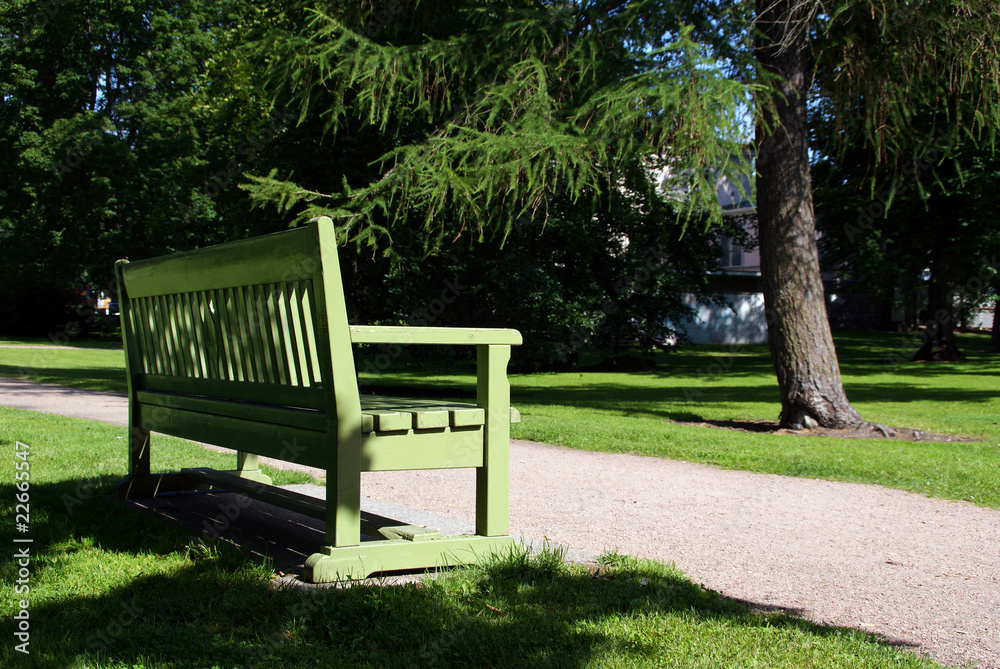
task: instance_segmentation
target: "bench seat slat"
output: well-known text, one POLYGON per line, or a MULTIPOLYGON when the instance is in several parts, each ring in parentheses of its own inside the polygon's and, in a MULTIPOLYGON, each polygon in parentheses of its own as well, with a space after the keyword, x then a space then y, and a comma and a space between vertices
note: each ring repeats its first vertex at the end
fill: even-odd
MULTIPOLYGON (((267 395, 270 400, 267 404, 251 401, 218 399, 207 394, 204 387, 200 389, 203 394, 188 394, 164 390, 161 385, 155 390, 137 391, 137 399, 145 404, 229 417, 250 421, 322 431, 326 429, 326 417, 322 410, 301 406, 300 402, 287 405, 276 405, 272 391, 267 395)), ((458 404, 441 404, 431 401, 408 398, 373 396, 363 396, 362 401, 362 433, 404 432, 412 430, 431 430, 482 426, 485 422, 485 410, 474 405, 458 404)), ((298 399, 302 394, 292 393, 289 399, 298 399)), ((248 384, 239 384, 241 391, 248 384)))

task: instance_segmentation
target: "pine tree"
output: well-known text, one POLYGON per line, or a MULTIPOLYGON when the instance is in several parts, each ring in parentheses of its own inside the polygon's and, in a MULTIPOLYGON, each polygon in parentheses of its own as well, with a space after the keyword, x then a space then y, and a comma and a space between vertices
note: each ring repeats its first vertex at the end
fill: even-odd
POLYGON ((998 7, 986 0, 913 1, 909 0, 777 0, 662 3, 642 0, 601 3, 463 2, 436 5, 432 22, 424 4, 393 1, 362 6, 334 4, 324 12, 314 10, 306 31, 273 35, 262 46, 272 56, 271 83, 296 97, 304 117, 324 91, 334 96, 324 110, 328 133, 349 133, 348 119, 356 118, 391 135, 408 118, 419 118, 431 128, 423 137, 402 139, 374 164, 379 177, 326 198, 271 175, 255 187, 258 200, 274 198, 304 219, 322 211, 339 217, 347 235, 374 242, 391 234, 392 222, 420 213, 430 242, 458 235, 508 234, 521 216, 544 217, 555 196, 585 199, 602 182, 614 185, 625 170, 664 167, 676 182, 667 190, 685 214, 716 210, 715 189, 718 174, 738 175, 744 148, 746 118, 751 115, 757 130, 759 215, 765 292, 774 361, 781 390, 783 425, 841 427, 863 423, 844 393, 825 309, 819 270, 809 172, 807 110, 811 100, 840 121, 842 147, 859 142, 871 147, 883 170, 898 170, 934 138, 918 137, 907 120, 924 107, 941 113, 971 135, 993 132, 998 125, 1000 67, 998 7), (401 41, 383 16, 394 13, 422 28, 401 41))

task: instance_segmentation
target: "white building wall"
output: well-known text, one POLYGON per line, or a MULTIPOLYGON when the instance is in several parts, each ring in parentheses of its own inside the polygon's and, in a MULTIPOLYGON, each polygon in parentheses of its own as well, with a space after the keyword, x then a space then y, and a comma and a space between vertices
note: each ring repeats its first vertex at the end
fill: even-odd
POLYGON ((966 324, 966 328, 988 331, 992 330, 994 315, 994 307, 992 302, 987 305, 973 312, 969 320, 966 324))
POLYGON ((696 313, 694 318, 672 327, 686 332, 693 342, 699 344, 765 344, 768 340, 763 295, 759 293, 724 293, 723 297, 733 307, 700 303, 692 294, 684 297, 685 303, 695 308, 696 313))

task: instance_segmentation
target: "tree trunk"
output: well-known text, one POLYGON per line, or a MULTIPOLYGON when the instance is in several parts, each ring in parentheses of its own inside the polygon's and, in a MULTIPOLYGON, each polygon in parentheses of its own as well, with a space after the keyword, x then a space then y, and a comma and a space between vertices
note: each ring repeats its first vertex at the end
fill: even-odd
POLYGON ((954 292, 950 286, 938 278, 941 273, 935 273, 935 268, 932 264, 930 283, 928 289, 928 311, 924 328, 920 331, 923 344, 914 355, 914 361, 962 361, 966 358, 958 349, 954 331, 955 327, 956 313, 954 298, 954 292))
POLYGON ((756 189, 762 275, 770 348, 781 393, 780 425, 795 428, 819 426, 832 428, 855 427, 865 422, 848 401, 842 385, 839 366, 827 316, 819 265, 808 156, 808 135, 806 123, 806 48, 808 6, 800 0, 757 0, 758 39, 755 53, 759 64, 782 80, 775 95, 763 101, 756 127, 758 155, 756 189))

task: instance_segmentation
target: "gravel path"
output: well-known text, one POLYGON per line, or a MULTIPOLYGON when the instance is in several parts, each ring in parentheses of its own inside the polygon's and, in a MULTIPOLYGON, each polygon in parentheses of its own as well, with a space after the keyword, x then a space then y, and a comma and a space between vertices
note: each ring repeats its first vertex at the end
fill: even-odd
MULTIPOLYGON (((1000 669, 1000 511, 880 487, 723 470, 702 465, 639 456, 585 452, 514 440, 511 446, 511 532, 548 540, 593 554, 612 547, 620 552, 674 562, 695 581, 756 606, 788 609, 812 620, 874 632, 951 666, 977 665, 982 669, 1000 669)), ((470 470, 366 473, 362 489, 366 496, 471 522, 474 515, 474 474, 470 470)), ((127 406, 123 395, 76 390, 0 378, 0 404, 124 424, 127 406)))

